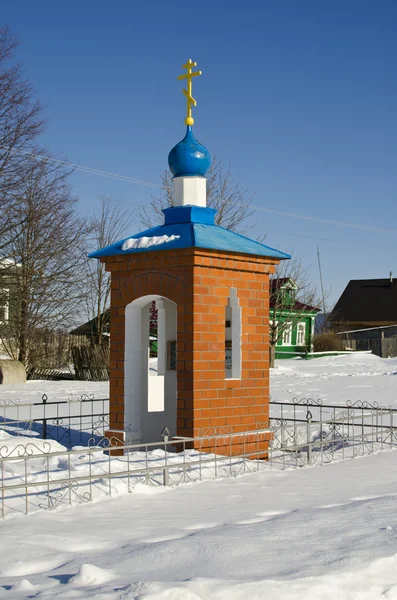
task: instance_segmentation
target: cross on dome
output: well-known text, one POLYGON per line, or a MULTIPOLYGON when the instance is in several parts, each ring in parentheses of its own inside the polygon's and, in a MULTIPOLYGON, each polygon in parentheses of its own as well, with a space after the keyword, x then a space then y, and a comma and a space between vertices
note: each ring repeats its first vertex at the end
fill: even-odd
MULTIPOLYGON (((198 64, 190 59, 182 66, 188 72, 177 77, 178 80, 187 80, 187 89, 182 89, 187 101, 187 114, 185 121, 187 128, 185 137, 173 148, 169 154, 168 161, 170 169, 175 178, 188 177, 199 177, 204 178, 211 164, 211 159, 207 148, 198 141, 193 134, 192 129, 194 122, 192 115, 192 106, 198 105, 192 94, 192 78, 201 75, 202 71, 197 71, 193 72, 193 68, 198 64)), ((199 193, 202 198, 198 201, 193 199, 188 203, 205 205, 205 183, 197 183, 193 185, 200 187, 200 191, 194 194, 195 197, 199 193)), ((182 203, 187 203, 186 197, 182 203)))
POLYGON ((192 77, 199 76, 203 73, 200 71, 192 72, 192 68, 196 67, 197 63, 192 61, 190 58, 187 62, 182 68, 187 69, 187 73, 181 75, 176 79, 180 80, 187 79, 187 90, 185 89, 182 90, 184 94, 187 99, 187 115, 185 121, 186 126, 191 126, 195 123, 191 113, 192 111, 192 105, 195 106, 198 104, 192 95, 192 77))

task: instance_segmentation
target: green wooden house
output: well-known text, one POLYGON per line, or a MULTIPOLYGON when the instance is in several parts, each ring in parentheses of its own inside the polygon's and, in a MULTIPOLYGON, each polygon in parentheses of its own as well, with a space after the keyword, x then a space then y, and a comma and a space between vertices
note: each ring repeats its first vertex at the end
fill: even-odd
POLYGON ((275 353, 275 358, 291 358, 299 356, 304 356, 313 351, 313 339, 315 318, 320 309, 301 302, 296 297, 299 288, 291 278, 276 278, 271 280, 270 307, 270 342, 274 349, 275 353))

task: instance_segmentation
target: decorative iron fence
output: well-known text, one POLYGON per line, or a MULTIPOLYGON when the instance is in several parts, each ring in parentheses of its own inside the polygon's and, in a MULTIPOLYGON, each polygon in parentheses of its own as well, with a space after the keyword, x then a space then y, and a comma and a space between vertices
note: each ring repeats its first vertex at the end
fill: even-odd
POLYGON ((151 444, 130 445, 117 448, 125 453, 117 457, 107 445, 110 441, 101 437, 108 423, 107 400, 85 396, 65 401, 49 402, 45 396, 40 403, 27 404, 12 402, 0 403, 4 414, 0 421, 0 428, 32 434, 31 442, 27 443, 14 435, 0 441, 0 516, 17 512, 28 513, 35 510, 53 508, 92 500, 98 497, 130 492, 137 484, 174 486, 184 483, 276 469, 283 469, 322 464, 397 448, 397 410, 376 403, 358 402, 341 405, 323 404, 321 400, 307 399, 296 399, 291 402, 272 402, 269 422, 258 424, 255 431, 235 432, 225 427, 203 431, 195 438, 179 437, 168 439, 168 429, 164 428, 162 441, 151 444), (50 438, 65 444, 65 440, 86 447, 70 450, 62 449, 51 443, 50 438), (264 442, 270 439, 269 449, 264 452, 264 442))
POLYGON ((22 402, 18 399, 0 401, 0 429, 12 434, 53 440, 70 447, 78 444, 82 445, 87 444, 89 439, 94 438, 100 440, 103 436, 109 422, 109 400, 105 398, 96 398, 91 394, 84 394, 80 396, 70 395, 67 400, 50 401, 47 395, 43 394, 40 402, 30 403, 22 402))
POLYGON ((271 458, 273 462, 277 461, 282 467, 321 464, 338 459, 342 460, 386 449, 391 449, 397 447, 397 409, 380 405, 376 402, 372 404, 365 401, 348 402, 344 405, 325 404, 319 399, 302 398, 287 402, 271 402, 270 425, 273 435, 271 458))
POLYGON ((263 461, 263 442, 269 435, 269 430, 262 430, 232 433, 223 428, 221 433, 194 438, 195 449, 191 449, 193 438, 180 438, 169 440, 166 434, 161 442, 148 444, 117 447, 117 451, 124 451, 124 456, 114 456, 112 450, 96 444, 73 450, 56 451, 49 441, 35 440, 23 445, 15 438, 15 443, 0 446, 0 516, 4 517, 16 513, 27 514, 38 510, 51 509, 78 503, 83 503, 102 497, 131 492, 136 485, 175 486, 184 483, 241 475, 269 469, 269 464, 263 461), (231 450, 237 442, 243 451, 236 457, 231 450), (210 453, 203 450, 212 448, 210 453))

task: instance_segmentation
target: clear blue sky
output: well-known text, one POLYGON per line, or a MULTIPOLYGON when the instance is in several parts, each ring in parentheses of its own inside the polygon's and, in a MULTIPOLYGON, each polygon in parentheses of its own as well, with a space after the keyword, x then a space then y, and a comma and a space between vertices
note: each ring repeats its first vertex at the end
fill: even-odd
MULTIPOLYGON (((227 167, 230 163, 234 177, 252 196, 257 208, 359 225, 355 228, 257 210, 253 235, 267 233, 266 244, 289 251, 311 268, 313 282, 318 282, 316 247, 320 247, 325 287, 331 289, 330 304, 337 299, 350 278, 387 277, 391 269, 397 277, 397 163, 397 3, 393 0, 248 0, 244 1, 202 0, 196 3, 156 0, 150 2, 85 0, 62 2, 17 0, 2 6, 1 23, 8 24, 23 43, 17 54, 46 109, 49 122, 42 140, 52 151, 82 165, 157 183, 171 147, 183 137, 185 103, 177 77, 187 57, 196 61, 204 76, 195 81, 194 94, 197 100, 195 134, 227 167)), ((156 189, 76 172, 72 182, 83 212, 92 212, 101 193, 110 193, 136 213, 136 205, 147 203, 156 189)), ((138 222, 129 235, 141 229, 138 222)))

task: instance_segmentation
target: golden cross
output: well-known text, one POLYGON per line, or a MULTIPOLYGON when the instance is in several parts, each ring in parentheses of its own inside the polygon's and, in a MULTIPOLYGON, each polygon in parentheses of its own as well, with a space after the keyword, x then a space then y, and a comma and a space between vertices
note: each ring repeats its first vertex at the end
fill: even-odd
POLYGON ((189 126, 194 125, 194 120, 192 116, 191 117, 192 108, 190 107, 198 105, 192 95, 192 79, 193 77, 201 75, 202 71, 192 72, 192 68, 196 67, 197 63, 189 59, 185 65, 181 68, 187 69, 187 73, 182 75, 178 76, 178 80, 187 79, 187 90, 183 89, 183 92, 187 99, 187 116, 185 120, 185 124, 189 126))

